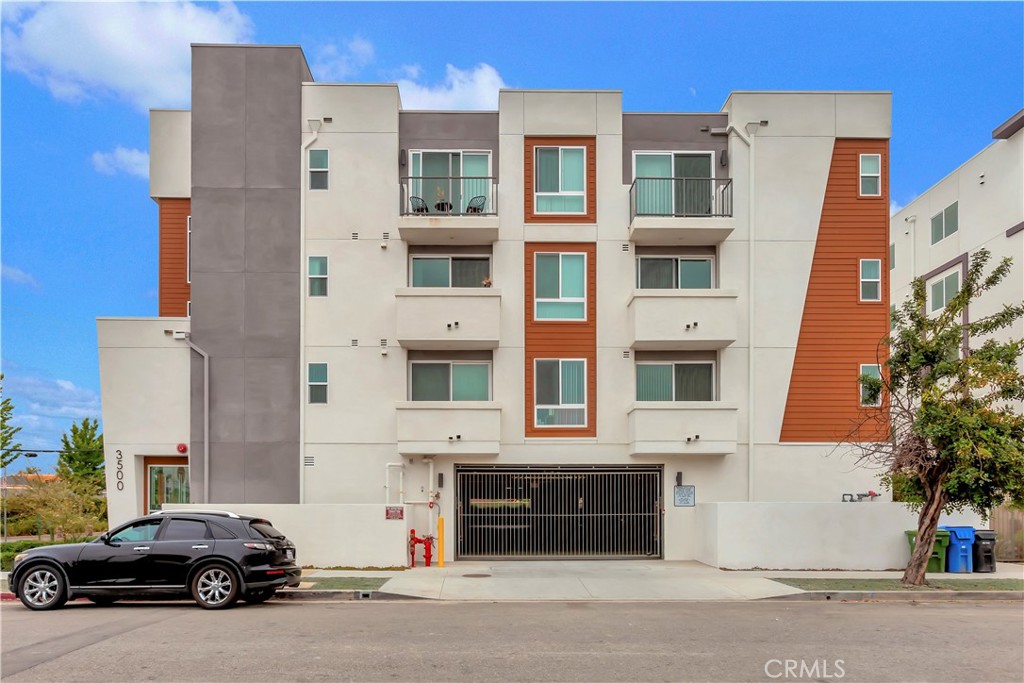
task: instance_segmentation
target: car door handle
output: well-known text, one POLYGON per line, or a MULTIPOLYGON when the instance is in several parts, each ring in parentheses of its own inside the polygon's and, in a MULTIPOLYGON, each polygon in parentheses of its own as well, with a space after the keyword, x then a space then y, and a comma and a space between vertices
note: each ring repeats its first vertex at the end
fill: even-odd
POLYGON ((146 551, 150 550, 150 546, 136 546, 132 548, 135 551, 146 551))
POLYGON ((193 550, 194 549, 208 549, 209 546, 205 544, 198 544, 200 545, 195 545, 191 546, 193 550))

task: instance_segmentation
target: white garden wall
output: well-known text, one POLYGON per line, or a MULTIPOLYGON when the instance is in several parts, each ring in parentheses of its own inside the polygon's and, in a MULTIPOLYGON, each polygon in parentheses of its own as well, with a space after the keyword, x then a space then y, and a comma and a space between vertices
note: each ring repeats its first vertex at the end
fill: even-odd
MULTIPOLYGON (((697 504, 695 559, 713 566, 729 569, 819 569, 878 570, 904 568, 911 553, 904 532, 917 527, 917 516, 901 503, 866 502, 856 503, 738 503, 697 504)), ((971 513, 943 515, 940 524, 982 527, 980 517, 971 513)))

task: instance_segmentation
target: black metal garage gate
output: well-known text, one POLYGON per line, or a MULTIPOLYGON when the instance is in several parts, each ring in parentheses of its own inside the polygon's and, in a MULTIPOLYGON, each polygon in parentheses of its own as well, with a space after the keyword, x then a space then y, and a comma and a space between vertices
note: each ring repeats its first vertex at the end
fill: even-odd
POLYGON ((662 557, 662 472, 660 467, 648 466, 480 467, 457 467, 457 557, 518 559, 537 558, 613 558, 662 557))

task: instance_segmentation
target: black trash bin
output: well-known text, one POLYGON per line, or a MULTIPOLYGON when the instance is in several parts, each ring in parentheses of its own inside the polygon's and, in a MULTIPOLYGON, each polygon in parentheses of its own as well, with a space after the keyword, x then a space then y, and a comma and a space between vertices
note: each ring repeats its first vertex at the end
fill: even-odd
POLYGON ((991 530, 975 530, 975 540, 973 546, 973 571, 983 573, 992 573, 996 571, 995 547, 996 539, 996 532, 991 530))

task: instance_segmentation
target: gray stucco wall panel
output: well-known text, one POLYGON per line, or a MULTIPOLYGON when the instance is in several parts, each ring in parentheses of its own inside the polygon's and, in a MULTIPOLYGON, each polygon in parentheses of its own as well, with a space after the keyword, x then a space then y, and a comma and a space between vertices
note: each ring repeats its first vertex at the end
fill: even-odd
POLYGON ((246 120, 245 127, 246 157, 246 187, 258 187, 298 188, 301 105, 302 56, 292 49, 266 48, 246 51, 246 120))
MULTIPOLYGON (((246 218, 245 195, 243 190, 202 188, 196 187, 193 191, 192 206, 193 224, 191 266, 193 274, 200 272, 242 272, 245 267, 245 222, 246 218)), ((197 291, 193 281, 192 300, 207 299, 205 292, 197 291)))
POLYGON ((300 243, 289 227, 298 222, 300 198, 297 191, 290 189, 246 189, 244 233, 245 237, 244 256, 244 267, 247 272, 287 272, 296 273, 300 271, 300 243))
POLYGON ((244 439, 245 416, 245 391, 244 376, 245 358, 214 358, 210 365, 210 380, 211 424, 210 435, 211 441, 222 442, 240 442, 244 439))
POLYGON ((291 412, 290 408, 298 403, 299 397, 298 386, 291 380, 295 371, 293 358, 246 358, 245 363, 245 439, 249 447, 255 443, 278 442, 290 442, 298 439, 299 421, 291 412))
MULTIPOLYGON (((403 150, 422 149, 445 150, 491 150, 492 175, 496 180, 498 176, 499 118, 497 112, 400 112, 399 117, 399 146, 403 150)), ((411 169, 408 163, 398 167, 399 177, 411 175, 411 169)))
MULTIPOLYGON (((299 342, 300 307, 299 290, 299 275, 295 273, 245 273, 245 329, 244 354, 246 358, 270 357, 289 358, 297 366, 297 355, 293 352, 299 342)), ((296 368, 292 367, 288 381, 295 383, 296 368)), ((298 421, 297 409, 288 412, 298 421)))
POLYGON ((245 494, 245 444, 236 441, 227 443, 215 442, 211 443, 210 484, 210 504, 247 502, 245 494))
POLYGON ((245 77, 246 61, 244 50, 233 47, 194 46, 192 52, 192 98, 193 108, 192 131, 192 187, 242 188, 245 184, 246 151, 245 118, 246 81, 245 77))
POLYGON ((244 273, 211 273, 200 272, 193 273, 191 294, 193 303, 192 330, 192 339, 214 359, 242 356, 244 348, 241 342, 244 334, 244 273))
POLYGON ((267 503, 294 503, 298 498, 298 488, 299 463, 292 441, 273 443, 248 443, 246 447, 245 474, 245 500, 267 503))

